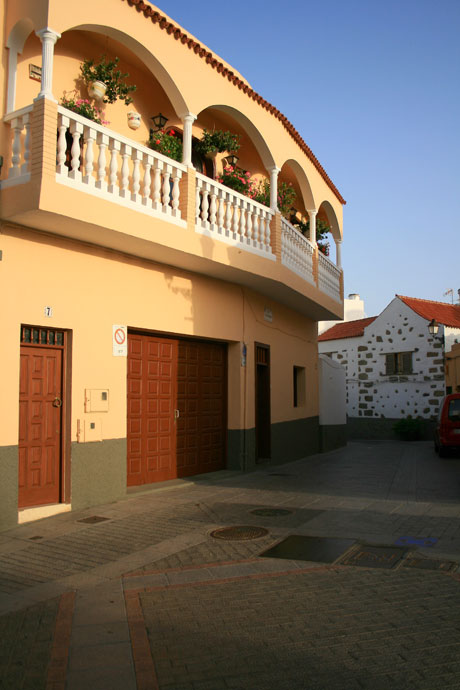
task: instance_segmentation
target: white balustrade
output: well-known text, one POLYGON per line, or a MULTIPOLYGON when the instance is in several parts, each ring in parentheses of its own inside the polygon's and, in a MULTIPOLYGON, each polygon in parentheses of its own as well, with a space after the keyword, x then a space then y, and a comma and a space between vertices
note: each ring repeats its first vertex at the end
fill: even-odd
POLYGON ((197 172, 196 179, 196 230, 232 244, 236 243, 247 250, 273 257, 270 238, 270 223, 274 214, 269 208, 197 172))
POLYGON ((4 121, 10 124, 12 141, 11 146, 11 158, 9 162, 5 160, 4 173, 8 179, 2 182, 4 186, 8 186, 21 183, 29 179, 30 173, 30 160, 31 146, 30 123, 30 114, 32 110, 32 106, 28 106, 5 116, 4 121))
POLYGON ((313 271, 313 258, 315 253, 315 249, 312 243, 297 229, 283 217, 281 219, 281 229, 282 233, 281 240, 281 259, 283 264, 303 278, 311 283, 315 283, 313 271))
POLYGON ((320 252, 318 252, 318 286, 320 290, 324 292, 337 301, 341 302, 340 287, 340 279, 341 271, 330 259, 320 252))
MULTIPOLYGON (((58 181, 81 188, 85 188, 93 194, 135 207, 140 210, 165 214, 176 219, 181 219, 180 202, 180 181, 187 167, 174 161, 107 128, 59 106, 58 113, 57 163, 56 172, 58 181)), ((27 132, 28 120, 25 115, 14 120, 16 142, 13 149, 12 177, 22 173, 22 166, 28 163, 29 153, 25 150, 21 158, 21 138, 23 130, 26 130, 25 141, 28 142, 27 132)))

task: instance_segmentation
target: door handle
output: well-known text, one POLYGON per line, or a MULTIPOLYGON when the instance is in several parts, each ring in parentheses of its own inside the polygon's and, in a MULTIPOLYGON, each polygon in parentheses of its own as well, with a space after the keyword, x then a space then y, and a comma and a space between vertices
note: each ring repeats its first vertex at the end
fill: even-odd
POLYGON ((178 409, 175 409, 174 412, 174 421, 176 422, 179 417, 180 417, 180 413, 178 409))
POLYGON ((53 406, 59 408, 62 406, 62 401, 60 397, 56 396, 53 402, 53 406))

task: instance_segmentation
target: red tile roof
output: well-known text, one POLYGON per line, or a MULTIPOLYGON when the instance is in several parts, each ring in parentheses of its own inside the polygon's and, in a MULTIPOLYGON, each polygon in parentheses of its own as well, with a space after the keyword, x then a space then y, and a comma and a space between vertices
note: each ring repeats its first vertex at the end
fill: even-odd
POLYGON ((460 305, 456 305, 440 302, 426 300, 398 295, 395 295, 416 313, 426 320, 430 321, 434 319, 440 324, 454 328, 460 328, 460 305))
POLYGON ((151 5, 147 4, 142 0, 127 0, 128 4, 144 14, 145 18, 149 19, 167 33, 204 59, 210 66, 240 89, 250 98, 255 101, 279 120, 304 153, 305 153, 331 190, 342 204, 346 204, 346 202, 314 154, 288 119, 277 109, 256 92, 246 83, 225 66, 214 54, 183 32, 181 28, 153 9, 151 5))
POLYGON ((377 317, 376 316, 357 320, 339 323, 333 326, 318 337, 318 342, 340 339, 354 337, 358 337, 364 335, 364 329, 374 321, 377 317))

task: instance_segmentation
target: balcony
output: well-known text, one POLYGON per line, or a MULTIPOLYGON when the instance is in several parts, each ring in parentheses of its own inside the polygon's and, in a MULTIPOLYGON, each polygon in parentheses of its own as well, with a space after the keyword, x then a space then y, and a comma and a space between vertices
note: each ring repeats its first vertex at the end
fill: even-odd
POLYGON ((166 157, 123 135, 44 99, 4 116, 11 129, 11 148, 5 161, 0 188, 6 220, 162 262, 251 287, 300 311, 314 319, 336 318, 341 315, 343 300, 342 271, 290 223, 277 212, 227 187, 183 164, 166 157))

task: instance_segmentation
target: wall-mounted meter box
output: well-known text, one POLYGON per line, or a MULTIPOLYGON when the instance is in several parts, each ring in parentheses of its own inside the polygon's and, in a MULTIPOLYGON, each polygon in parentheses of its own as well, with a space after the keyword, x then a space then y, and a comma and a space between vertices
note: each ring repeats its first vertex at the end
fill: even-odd
POLYGON ((109 412, 109 389, 85 389, 85 412, 109 412))

